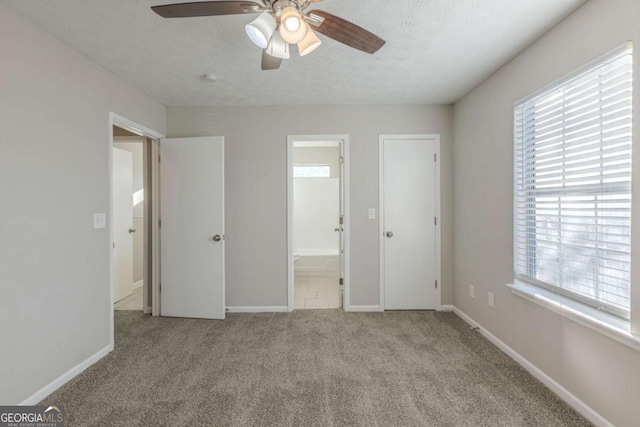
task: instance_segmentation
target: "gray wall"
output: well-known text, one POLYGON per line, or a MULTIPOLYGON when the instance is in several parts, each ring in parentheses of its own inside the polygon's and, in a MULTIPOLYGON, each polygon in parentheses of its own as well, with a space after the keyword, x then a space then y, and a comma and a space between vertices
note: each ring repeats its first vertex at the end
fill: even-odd
POLYGON ((226 204, 226 254, 227 306, 283 306, 287 304, 286 135, 301 134, 349 134, 351 146, 351 305, 379 305, 379 278, 378 221, 368 220, 368 207, 378 207, 378 134, 415 134, 424 133, 441 134, 442 146, 443 304, 452 303, 452 165, 452 106, 298 106, 292 107, 167 107, 167 131, 169 137, 190 137, 220 135, 225 136, 226 204))
MULTIPOLYGON (((640 3, 636 0, 592 0, 505 66, 455 105, 454 186, 454 251, 455 305, 473 318, 617 426, 637 426, 640 419, 640 353, 634 350, 510 293, 504 284, 513 282, 513 105, 515 101, 567 74, 628 40, 640 41, 640 3), (495 295, 496 309, 487 308, 487 294, 491 290, 495 295), (476 285, 476 300, 469 299, 469 284, 476 285)), ((640 150, 634 150, 633 262, 634 322, 638 326, 640 311, 640 259, 637 255, 640 248, 640 150)), ((634 92, 635 104, 634 147, 640 142, 640 85, 635 85, 634 92)), ((635 75, 640 77, 640 60, 635 59, 635 75)))
POLYGON ((109 198, 108 155, 108 112, 112 111, 162 133, 165 127, 165 108, 60 42, 0 5, 0 52, 4 53, 0 73, 0 324, 0 404, 16 404, 110 344, 110 321, 109 246, 108 229, 92 230, 93 212, 108 212, 109 198))

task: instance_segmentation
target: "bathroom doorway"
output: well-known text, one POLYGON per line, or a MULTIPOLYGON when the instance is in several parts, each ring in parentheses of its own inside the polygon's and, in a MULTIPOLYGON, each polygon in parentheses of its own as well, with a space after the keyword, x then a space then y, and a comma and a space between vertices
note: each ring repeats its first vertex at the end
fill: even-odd
POLYGON ((151 314, 151 293, 149 277, 150 258, 149 253, 149 215, 150 161, 151 140, 120 126, 113 125, 112 168, 113 214, 112 218, 113 238, 112 248, 113 254, 114 310, 134 310, 151 314))
POLYGON ((321 135, 317 136, 289 136, 289 210, 289 310, 298 309, 336 309, 348 307, 348 255, 347 196, 348 136, 338 136, 321 135))

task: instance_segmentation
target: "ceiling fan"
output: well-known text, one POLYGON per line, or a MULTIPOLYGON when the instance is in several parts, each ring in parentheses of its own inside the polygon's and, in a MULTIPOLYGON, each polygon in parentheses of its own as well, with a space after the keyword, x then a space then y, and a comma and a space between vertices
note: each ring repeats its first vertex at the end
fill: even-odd
POLYGON ((251 1, 205 1, 155 6, 151 9, 164 18, 179 18, 260 13, 258 17, 245 27, 248 37, 258 46, 263 49, 262 60, 262 70, 278 70, 283 60, 290 58, 290 45, 296 44, 300 55, 304 56, 316 49, 322 43, 313 30, 344 44, 370 54, 377 52, 386 42, 374 34, 352 23, 334 15, 320 10, 306 11, 313 4, 323 0, 259 0, 263 3, 251 1))

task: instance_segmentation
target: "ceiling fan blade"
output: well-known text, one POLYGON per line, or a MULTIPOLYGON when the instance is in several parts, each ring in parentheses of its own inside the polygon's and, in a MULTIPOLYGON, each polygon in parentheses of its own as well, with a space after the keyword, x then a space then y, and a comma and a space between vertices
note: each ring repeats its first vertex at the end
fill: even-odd
POLYGON ((276 70, 280 68, 281 64, 283 61, 283 59, 274 57, 268 54, 265 49, 262 54, 262 70, 276 70))
POLYGON ((251 13, 257 13, 264 9, 261 4, 249 1, 205 1, 199 2, 182 3, 154 6, 151 9, 164 18, 173 18, 196 17, 240 14, 251 13))
POLYGON ((341 18, 321 10, 314 10, 306 13, 307 22, 316 30, 322 34, 344 44, 359 50, 372 54, 378 51, 386 42, 386 41, 372 33, 352 23, 341 18))

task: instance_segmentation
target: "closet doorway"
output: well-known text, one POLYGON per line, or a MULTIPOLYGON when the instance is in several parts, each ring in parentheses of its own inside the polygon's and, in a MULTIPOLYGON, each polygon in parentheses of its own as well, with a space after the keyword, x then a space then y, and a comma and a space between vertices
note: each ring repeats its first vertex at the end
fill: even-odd
POLYGON ((315 135, 311 136, 288 136, 288 261, 289 310, 300 309, 336 309, 349 307, 348 242, 348 135, 315 135))

